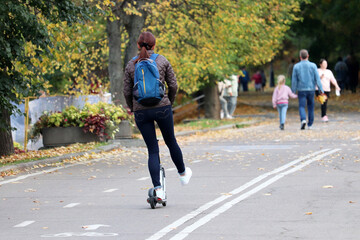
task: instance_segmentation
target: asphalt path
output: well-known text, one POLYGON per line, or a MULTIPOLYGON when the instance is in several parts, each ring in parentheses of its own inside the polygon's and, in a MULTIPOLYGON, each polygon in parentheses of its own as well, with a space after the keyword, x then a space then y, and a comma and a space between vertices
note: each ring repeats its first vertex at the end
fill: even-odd
POLYGON ((166 171, 168 202, 166 207, 159 205, 153 210, 146 201, 148 189, 152 187, 146 163, 147 151, 141 147, 106 153, 100 156, 60 166, 37 169, 12 177, 0 179, 0 239, 12 240, 59 239, 65 238, 72 239, 170 239, 174 240, 185 239, 205 240, 220 239, 337 239, 359 239, 360 199, 360 115, 355 113, 332 117, 330 123, 321 123, 317 117, 313 130, 301 130, 297 116, 289 117, 284 131, 280 131, 276 121, 242 129, 231 129, 205 133, 178 138, 186 164, 193 169, 193 177, 189 185, 182 187, 165 145, 161 142, 161 158, 166 171))

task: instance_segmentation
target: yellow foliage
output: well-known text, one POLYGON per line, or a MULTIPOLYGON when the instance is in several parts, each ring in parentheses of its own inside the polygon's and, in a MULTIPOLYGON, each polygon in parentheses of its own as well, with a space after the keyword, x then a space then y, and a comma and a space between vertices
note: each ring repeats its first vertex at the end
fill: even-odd
POLYGON ((238 69, 242 65, 257 65, 262 64, 272 59, 280 48, 285 33, 291 23, 296 20, 295 12, 299 10, 299 1, 295 0, 283 1, 272 0, 266 1, 257 0, 253 1, 247 0, 234 1, 228 0, 215 1, 209 0, 200 1, 188 0, 186 7, 180 0, 170 1, 158 1, 156 8, 152 9, 153 16, 150 29, 157 35, 157 51, 164 54, 170 61, 176 72, 180 88, 188 92, 194 91, 210 81, 219 80, 230 74, 239 73, 238 69))

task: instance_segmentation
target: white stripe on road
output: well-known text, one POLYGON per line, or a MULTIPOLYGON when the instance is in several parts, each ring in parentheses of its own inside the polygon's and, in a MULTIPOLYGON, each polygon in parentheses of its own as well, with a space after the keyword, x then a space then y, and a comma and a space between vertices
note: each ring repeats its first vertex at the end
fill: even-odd
POLYGON ((157 240, 161 238, 173 230, 177 228, 183 224, 191 219, 195 218, 195 217, 211 207, 233 196, 233 195, 241 192, 264 179, 269 176, 280 172, 300 162, 329 150, 330 149, 324 149, 307 155, 282 166, 268 173, 263 174, 238 188, 233 190, 230 195, 224 195, 219 197, 214 200, 203 205, 197 209, 190 213, 186 215, 169 225, 159 231, 146 240, 157 240))
POLYGON ((195 160, 190 163, 198 163, 203 161, 201 160, 195 160))
POLYGON ((78 205, 80 205, 80 203, 71 203, 67 205, 62 208, 70 208, 74 207, 78 205))
POLYGON ((360 140, 360 137, 355 137, 357 138, 353 138, 352 141, 355 141, 360 140))
POLYGON ((35 222, 36 221, 25 221, 21 223, 14 226, 14 227, 18 228, 21 227, 25 227, 35 222))
POLYGON ((106 193, 109 193, 119 190, 117 189, 109 189, 102 192, 106 193))
POLYGON ((151 177, 144 177, 137 179, 139 181, 143 181, 149 179, 151 177))
POLYGON ((198 228, 202 226, 214 218, 223 213, 238 203, 256 193, 275 182, 289 174, 293 173, 299 170, 315 161, 319 160, 324 157, 328 155, 333 154, 341 149, 335 149, 328 152, 324 153, 304 162, 289 170, 285 172, 279 174, 258 186, 227 203, 216 209, 212 212, 203 217, 174 236, 169 240, 181 240, 185 238, 192 232, 198 228))
POLYGON ((168 171, 175 171, 177 169, 175 168, 171 168, 167 169, 164 170, 168 171))

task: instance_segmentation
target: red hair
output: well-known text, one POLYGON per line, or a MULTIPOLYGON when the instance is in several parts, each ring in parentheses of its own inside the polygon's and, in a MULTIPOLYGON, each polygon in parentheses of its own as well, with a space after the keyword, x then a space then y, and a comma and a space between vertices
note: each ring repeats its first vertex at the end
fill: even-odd
POLYGON ((147 51, 148 50, 150 50, 155 46, 156 40, 154 36, 151 32, 142 32, 139 37, 137 41, 137 43, 140 47, 140 52, 139 57, 135 60, 135 64, 136 63, 142 59, 148 58, 150 57, 147 51))

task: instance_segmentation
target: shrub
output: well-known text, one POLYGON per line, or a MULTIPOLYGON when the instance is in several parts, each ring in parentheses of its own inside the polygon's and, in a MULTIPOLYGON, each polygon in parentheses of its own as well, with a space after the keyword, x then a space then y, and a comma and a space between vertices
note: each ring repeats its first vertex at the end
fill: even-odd
POLYGON ((44 112, 39 119, 33 126, 30 131, 29 138, 36 141, 39 137, 42 129, 53 127, 82 127, 84 131, 93 133, 99 136, 101 140, 113 138, 118 129, 117 125, 124 120, 133 120, 133 116, 126 111, 122 106, 118 106, 102 102, 95 104, 86 103, 82 109, 72 106, 67 107, 61 112, 53 112, 55 113, 44 112))

